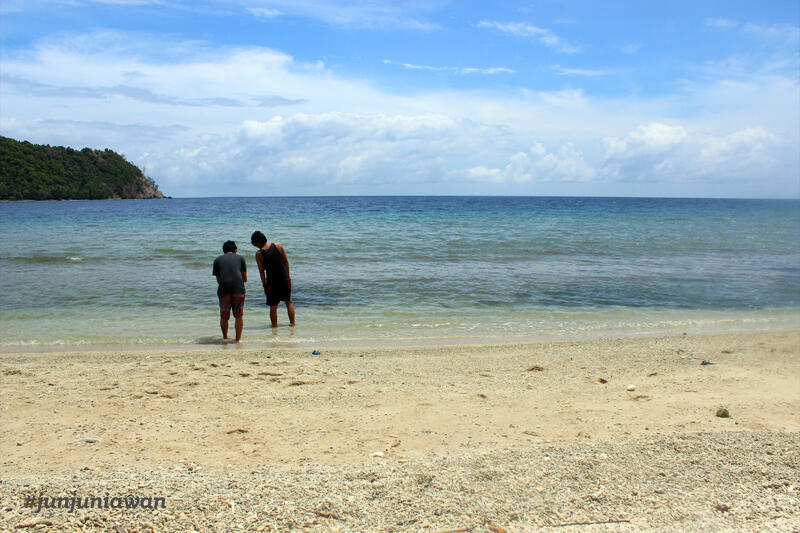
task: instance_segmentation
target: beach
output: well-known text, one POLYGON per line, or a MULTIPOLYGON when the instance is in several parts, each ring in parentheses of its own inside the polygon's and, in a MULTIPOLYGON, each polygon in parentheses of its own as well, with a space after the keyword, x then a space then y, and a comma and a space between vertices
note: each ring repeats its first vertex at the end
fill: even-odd
POLYGON ((317 356, 307 347, 219 346, 185 349, 112 349, 51 353, 4 353, 0 361, 3 402, 2 447, 2 528, 53 531, 528 531, 532 530, 619 531, 796 531, 800 526, 800 330, 785 330, 527 343, 441 346, 321 347, 317 356), (25 508, 25 498, 110 496, 112 505, 104 509, 25 508), (164 509, 115 508, 113 497, 164 497, 164 509))

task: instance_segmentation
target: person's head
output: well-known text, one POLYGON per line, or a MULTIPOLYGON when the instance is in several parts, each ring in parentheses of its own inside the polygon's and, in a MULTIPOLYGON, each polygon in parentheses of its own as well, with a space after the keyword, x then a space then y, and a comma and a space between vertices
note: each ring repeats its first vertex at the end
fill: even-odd
POLYGON ((255 231, 251 237, 251 241, 252 245, 261 248, 266 244, 267 240, 266 236, 260 231, 255 231))
POLYGON ((223 245, 222 249, 224 253, 236 253, 237 251, 237 247, 235 242, 230 240, 227 240, 223 245))

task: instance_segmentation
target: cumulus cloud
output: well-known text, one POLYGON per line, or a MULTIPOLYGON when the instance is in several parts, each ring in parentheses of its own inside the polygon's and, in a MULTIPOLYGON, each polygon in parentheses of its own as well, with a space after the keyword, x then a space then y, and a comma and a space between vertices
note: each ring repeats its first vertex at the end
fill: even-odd
POLYGON ((607 151, 602 171, 610 177, 627 181, 655 181, 659 180, 684 181, 706 181, 723 182, 729 180, 742 180, 760 171, 767 173, 774 172, 782 145, 778 136, 760 127, 749 127, 724 135, 713 135, 698 133, 691 133, 681 126, 674 126, 658 123, 652 123, 637 128, 623 138, 613 137, 603 139, 607 151))
POLYGON ((682 126, 672 126, 659 123, 652 123, 647 125, 640 126, 635 130, 629 133, 627 137, 622 139, 613 137, 603 139, 606 146, 606 157, 611 158, 623 156, 632 153, 661 153, 671 149, 685 141, 689 135, 682 126))
POLYGON ((659 98, 602 99, 578 87, 551 91, 523 88, 498 92, 452 89, 419 91, 413 94, 384 91, 365 81, 340 75, 319 62, 305 64, 282 52, 259 47, 211 47, 201 42, 169 41, 153 36, 102 33, 41 42, 27 50, 4 55, 0 100, 3 135, 39 142, 115 149, 143 167, 172 195, 392 193, 530 193, 532 184, 584 185, 635 182, 657 185, 668 183, 750 183, 757 193, 781 197, 796 190, 798 91, 795 79, 771 73, 736 82, 726 78, 683 85, 678 93, 659 98), (771 192, 759 193, 767 182, 771 192), (686 109, 700 110, 688 117, 686 109))
POLYGON ((527 151, 517 152, 510 156, 504 166, 494 167, 480 165, 470 168, 467 173, 470 180, 493 183, 601 182, 605 183, 624 182, 650 183, 654 185, 696 183, 717 184, 746 179, 758 172, 775 173, 782 146, 779 136, 759 127, 749 127, 724 135, 694 134, 681 125, 651 123, 637 127, 621 137, 607 137, 602 140, 606 151, 603 155, 588 161, 585 152, 571 143, 562 144, 556 151, 550 151, 541 143, 537 143, 527 151))
POLYGON ((469 169, 468 175, 473 179, 500 182, 510 181, 514 182, 577 181, 590 181, 595 175, 595 170, 585 162, 583 154, 570 144, 562 145, 556 154, 549 152, 541 143, 537 143, 527 152, 519 152, 512 155, 507 165, 503 169, 479 166, 469 169))
POLYGON ((181 151, 176 151, 163 166, 178 179, 201 181, 228 176, 234 181, 243 180, 252 186, 265 188, 270 185, 292 183, 299 187, 324 185, 329 187, 344 184, 376 185, 397 183, 406 185, 441 180, 446 173, 444 161, 449 158, 463 156, 467 151, 477 149, 479 141, 472 138, 481 128, 445 116, 429 114, 417 116, 329 112, 317 114, 298 113, 287 117, 275 116, 266 121, 247 120, 236 130, 227 135, 210 136, 199 146, 187 146, 181 151), (199 174, 196 167, 198 159, 209 163, 199 174))

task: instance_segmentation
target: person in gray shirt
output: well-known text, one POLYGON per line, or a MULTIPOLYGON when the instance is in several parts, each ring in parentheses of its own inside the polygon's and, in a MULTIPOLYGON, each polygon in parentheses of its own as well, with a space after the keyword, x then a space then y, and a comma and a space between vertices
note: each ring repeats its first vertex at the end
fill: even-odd
POLYGON ((220 323, 223 339, 228 339, 228 327, 231 310, 235 319, 236 343, 240 342, 243 326, 243 313, 245 298, 245 285, 247 278, 245 259, 237 254, 237 247, 234 241, 229 240, 222 245, 224 254, 219 256, 214 260, 212 274, 216 277, 218 284, 217 294, 219 299, 220 315, 220 323))

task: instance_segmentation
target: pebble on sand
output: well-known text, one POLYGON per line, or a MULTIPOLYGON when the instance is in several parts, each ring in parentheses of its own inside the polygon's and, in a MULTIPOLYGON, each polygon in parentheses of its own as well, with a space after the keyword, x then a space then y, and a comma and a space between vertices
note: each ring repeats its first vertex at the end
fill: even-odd
POLYGON ((716 416, 722 418, 730 418, 730 414, 727 408, 723 407, 719 407, 716 412, 716 416))
POLYGON ((626 388, 626 389, 628 392, 632 392, 636 390, 636 386, 632 384, 629 384, 626 388))
POLYGON ((53 524, 53 522, 49 520, 43 519, 31 519, 18 523, 15 528, 24 528, 35 527, 39 525, 43 525, 48 526, 53 524))

